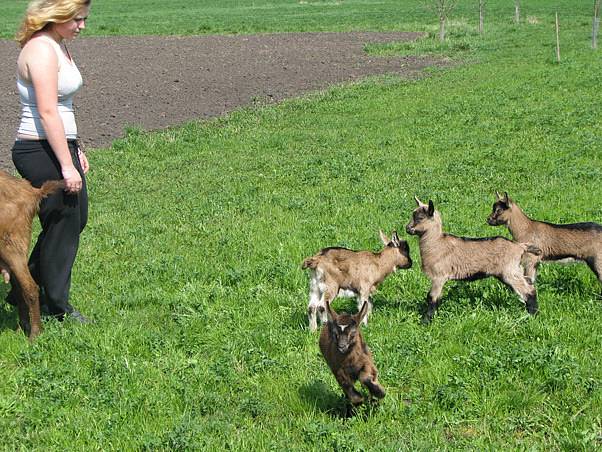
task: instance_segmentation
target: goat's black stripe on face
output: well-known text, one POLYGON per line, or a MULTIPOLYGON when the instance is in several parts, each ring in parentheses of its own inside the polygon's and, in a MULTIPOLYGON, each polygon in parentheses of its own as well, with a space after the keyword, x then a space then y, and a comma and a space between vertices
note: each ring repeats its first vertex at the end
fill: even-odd
POLYGON ((426 208, 421 208, 414 211, 413 216, 414 221, 417 223, 429 217, 428 212, 426 208))
POLYGON ((505 210, 509 209, 509 205, 506 203, 502 201, 498 201, 493 204, 493 210, 494 212, 499 209, 500 210, 505 210))

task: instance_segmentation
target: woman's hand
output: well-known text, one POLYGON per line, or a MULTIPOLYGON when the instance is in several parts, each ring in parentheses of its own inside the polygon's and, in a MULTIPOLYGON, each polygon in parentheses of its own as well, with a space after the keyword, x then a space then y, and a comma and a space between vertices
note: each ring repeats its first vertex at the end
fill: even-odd
POLYGON ((79 192, 82 188, 82 179, 80 175, 74 165, 69 167, 65 167, 61 169, 62 175, 65 182, 65 191, 74 194, 79 192))
POLYGON ((85 154, 80 150, 78 150, 78 156, 80 164, 85 175, 89 170, 89 163, 85 154))

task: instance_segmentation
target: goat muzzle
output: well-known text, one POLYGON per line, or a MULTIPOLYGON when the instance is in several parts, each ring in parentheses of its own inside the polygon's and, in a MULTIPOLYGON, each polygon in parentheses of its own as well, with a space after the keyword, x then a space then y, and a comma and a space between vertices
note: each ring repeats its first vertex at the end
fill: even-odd
POLYGON ((408 258, 408 262, 405 264, 398 266, 397 265, 397 269, 408 269, 412 267, 413 263, 413 261, 412 260, 408 258))
POLYGON ((493 226, 498 226, 501 224, 498 220, 498 219, 492 216, 489 216, 487 220, 488 225, 493 226))

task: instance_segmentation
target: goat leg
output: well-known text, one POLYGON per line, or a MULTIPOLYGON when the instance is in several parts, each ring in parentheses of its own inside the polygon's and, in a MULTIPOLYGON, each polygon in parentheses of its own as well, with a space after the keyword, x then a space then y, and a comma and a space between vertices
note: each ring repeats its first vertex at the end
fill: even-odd
POLYGON ((368 309, 365 315, 362 320, 362 325, 367 326, 368 322, 368 318, 370 314, 372 311, 372 304, 369 297, 370 293, 371 292, 361 292, 359 296, 357 298, 357 308, 358 312, 359 312, 364 304, 365 303, 367 303, 368 309))
POLYGON ((364 400, 363 396, 355 389, 354 383, 344 371, 341 370, 335 374, 336 379, 342 389, 347 397, 354 406, 360 405, 364 400))
POLYGON ((526 294, 526 298, 525 302, 527 311, 529 314, 534 315, 538 313, 538 309, 537 296, 535 290, 532 291, 534 292, 528 293, 526 294))
POLYGON ((518 274, 505 275, 501 278, 502 282, 513 289, 514 292, 518 294, 525 304, 526 309, 529 314, 534 315, 538 312, 537 294, 535 286, 531 284, 527 276, 517 273, 518 274))
POLYGON ((314 305, 309 304, 308 309, 308 314, 309 328, 311 332, 315 332, 317 329, 317 315, 316 313, 317 307, 314 305))
MULTIPOLYGON (((311 332, 315 332, 317 329, 317 312, 319 309, 322 295, 319 288, 319 284, 315 272, 312 272, 310 282, 309 295, 308 314, 309 328, 311 332)), ((322 321, 322 314, 320 314, 322 321)))
POLYGON ((371 371, 362 371, 359 376, 360 381, 369 391, 373 396, 379 399, 384 398, 385 394, 384 388, 378 383, 376 370, 372 369, 371 371))
POLYGON ((595 257, 586 259, 585 263, 586 262, 588 266, 595 275, 601 284, 602 282, 602 256, 597 256, 595 257))
POLYGON ((427 296, 427 301, 425 313, 423 314, 422 321, 423 324, 429 324, 432 320, 437 309, 439 304, 439 300, 441 296, 443 286, 446 281, 434 280, 432 282, 432 286, 427 296))
POLYGON ((32 277, 27 266, 27 261, 15 263, 11 267, 14 278, 14 282, 18 287, 17 293, 18 297, 18 308, 21 327, 31 340, 40 334, 42 329, 41 322, 39 300, 39 289, 32 277))
POLYGON ((27 305, 23 299, 19 298, 17 305, 17 307, 19 318, 19 327, 25 335, 29 337, 31 332, 31 325, 29 315, 29 309, 27 305))

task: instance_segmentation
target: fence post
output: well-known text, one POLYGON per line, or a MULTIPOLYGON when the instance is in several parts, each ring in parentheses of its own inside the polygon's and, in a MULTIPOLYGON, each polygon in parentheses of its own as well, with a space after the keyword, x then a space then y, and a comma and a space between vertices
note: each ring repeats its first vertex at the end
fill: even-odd
POLYGON ((558 24, 558 12, 556 12, 556 60, 559 64, 560 62, 560 34, 559 30, 560 26, 558 24))
POLYGON ((597 37, 599 29, 600 21, 600 8, 601 0, 594 0, 594 13, 592 29, 592 49, 597 49, 597 37))

